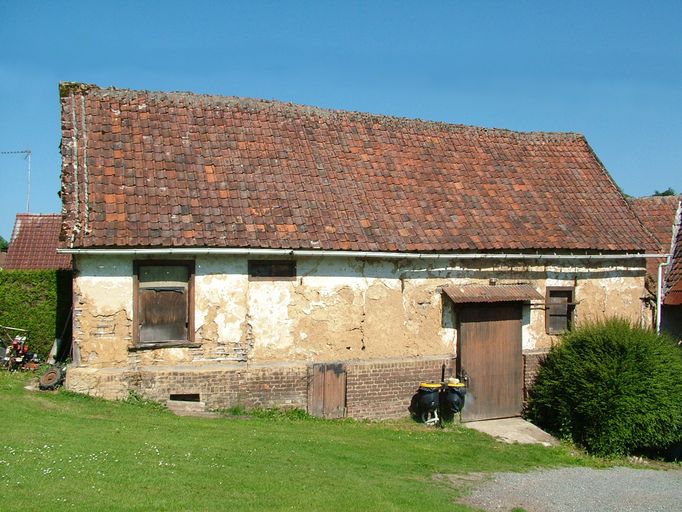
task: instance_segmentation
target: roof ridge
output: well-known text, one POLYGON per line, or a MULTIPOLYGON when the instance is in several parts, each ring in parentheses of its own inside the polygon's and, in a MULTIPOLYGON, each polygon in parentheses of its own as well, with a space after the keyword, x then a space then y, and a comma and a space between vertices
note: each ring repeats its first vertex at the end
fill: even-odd
POLYGON ((682 194, 676 194, 674 195, 652 195, 636 197, 630 197, 629 200, 636 201, 644 200, 665 201, 676 202, 682 200, 682 194))
POLYGON ((147 96, 155 99, 176 100, 209 100, 215 106, 231 106, 238 105, 260 109, 273 108, 295 114, 297 118, 302 114, 324 116, 344 117, 360 121, 377 122, 391 126, 437 127, 451 131, 482 135, 493 134, 521 138, 527 141, 552 142, 586 140, 583 134, 576 132, 544 131, 524 131, 493 127, 487 127, 442 121, 350 110, 319 107, 281 100, 211 94, 186 91, 162 91, 138 90, 111 86, 101 87, 97 85, 74 82, 60 82, 60 97, 69 96, 73 94, 89 95, 93 92, 99 92, 103 97, 108 94, 134 97, 147 96))

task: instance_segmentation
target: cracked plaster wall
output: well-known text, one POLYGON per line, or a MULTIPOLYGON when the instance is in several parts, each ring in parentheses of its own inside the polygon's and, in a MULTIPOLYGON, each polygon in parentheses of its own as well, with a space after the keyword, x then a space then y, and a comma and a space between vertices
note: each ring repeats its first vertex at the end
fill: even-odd
POLYGON ((121 257, 109 257, 87 258, 76 258, 76 272, 73 283, 74 303, 74 336, 81 365, 92 367, 103 367, 120 366, 127 363, 128 356, 127 347, 132 343, 133 287, 132 270, 132 260, 121 257))
MULTIPOLYGON (((132 344, 133 272, 132 258, 126 257, 80 256, 77 260, 78 273, 74 283, 75 305, 74 330, 82 366, 111 367, 227 361, 344 360, 454 354, 456 345, 455 309, 439 290, 444 285, 487 284, 492 277, 499 283, 530 283, 544 296, 546 286, 576 286, 576 322, 616 314, 640 321, 646 317, 640 298, 643 294, 645 263, 631 260, 608 265, 591 262, 573 263, 561 267, 523 262, 465 261, 384 261, 343 258, 298 258, 295 280, 258 281, 247 279, 248 257, 210 255, 196 257, 195 296, 195 342, 201 343, 200 348, 174 348, 128 353, 128 347, 132 344)), ((528 350, 549 348, 556 338, 545 334, 543 303, 523 306, 523 349, 528 350)))

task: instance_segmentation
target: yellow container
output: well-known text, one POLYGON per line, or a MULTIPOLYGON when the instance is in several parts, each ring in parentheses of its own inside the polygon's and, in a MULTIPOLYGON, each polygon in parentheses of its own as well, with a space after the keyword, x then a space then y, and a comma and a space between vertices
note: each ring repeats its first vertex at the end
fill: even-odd
POLYGON ((426 382, 422 382, 419 386, 420 388, 431 389, 438 389, 442 388, 440 383, 426 382))

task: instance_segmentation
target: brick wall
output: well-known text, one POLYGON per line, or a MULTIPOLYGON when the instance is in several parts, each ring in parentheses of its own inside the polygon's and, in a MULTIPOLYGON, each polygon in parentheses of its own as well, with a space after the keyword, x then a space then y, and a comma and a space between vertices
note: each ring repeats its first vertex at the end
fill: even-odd
MULTIPOLYGON (((248 408, 257 407, 292 407, 308 409, 308 389, 311 379, 311 366, 302 364, 261 366, 248 366, 243 364, 195 367, 164 367, 145 369, 127 376, 130 388, 150 399, 162 402, 167 401, 171 394, 198 394, 209 409, 227 408, 238 405, 248 408)), ((347 379, 346 395, 347 415, 354 418, 373 419, 403 417, 409 413, 407 409, 420 381, 429 380, 440 381, 442 365, 446 364, 446 379, 454 372, 454 359, 445 357, 399 360, 392 359, 357 362, 349 362, 345 364, 347 379)))
MULTIPOLYGON (((112 398, 124 398, 129 390, 133 390, 150 399, 165 403, 172 394, 197 394, 210 410, 236 406, 253 407, 282 407, 308 409, 309 388, 312 380, 312 365, 301 362, 292 364, 249 365, 242 363, 205 365, 201 366, 144 367, 138 371, 111 371, 75 368, 68 372, 67 389, 112 398)), ((434 357, 345 362, 346 380, 346 404, 347 416, 360 419, 379 419, 404 417, 408 415, 408 406, 421 381, 440 381, 443 364, 446 379, 455 373, 455 357, 434 357)), ((545 352, 528 352, 523 354, 524 388, 524 402, 535 377, 545 352)))
POLYGON ((176 368, 172 370, 162 369, 144 370, 139 373, 139 383, 133 384, 133 388, 144 396, 157 401, 166 402, 171 394, 199 394, 201 399, 209 409, 227 408, 239 405, 247 408, 262 407, 285 407, 305 409, 307 405, 308 367, 299 365, 289 366, 262 366, 248 367, 244 365, 232 365, 194 367, 176 368))
POLYGON ((547 351, 531 351, 523 353, 523 364, 524 386, 523 393, 524 407, 527 402, 529 391, 534 383, 538 373, 540 365, 548 353, 547 351))
POLYGON ((446 365, 445 375, 446 379, 454 373, 454 358, 445 358, 441 357, 406 360, 391 360, 353 363, 346 366, 347 374, 347 387, 346 391, 347 407, 347 415, 359 419, 374 419, 404 417, 409 414, 408 407, 420 381, 441 381, 442 364, 446 365))

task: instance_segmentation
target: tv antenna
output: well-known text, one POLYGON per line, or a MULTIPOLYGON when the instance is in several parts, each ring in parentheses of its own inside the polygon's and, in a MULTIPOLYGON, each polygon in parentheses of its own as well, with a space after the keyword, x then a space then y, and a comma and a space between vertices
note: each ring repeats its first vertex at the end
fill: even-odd
POLYGON ((24 149, 26 150, 6 151, 0 151, 0 155, 4 155, 21 154, 25 155, 23 159, 27 160, 28 170, 27 177, 28 175, 28 183, 26 203, 26 213, 30 213, 30 201, 31 179, 31 159, 32 153, 31 149, 24 149))

